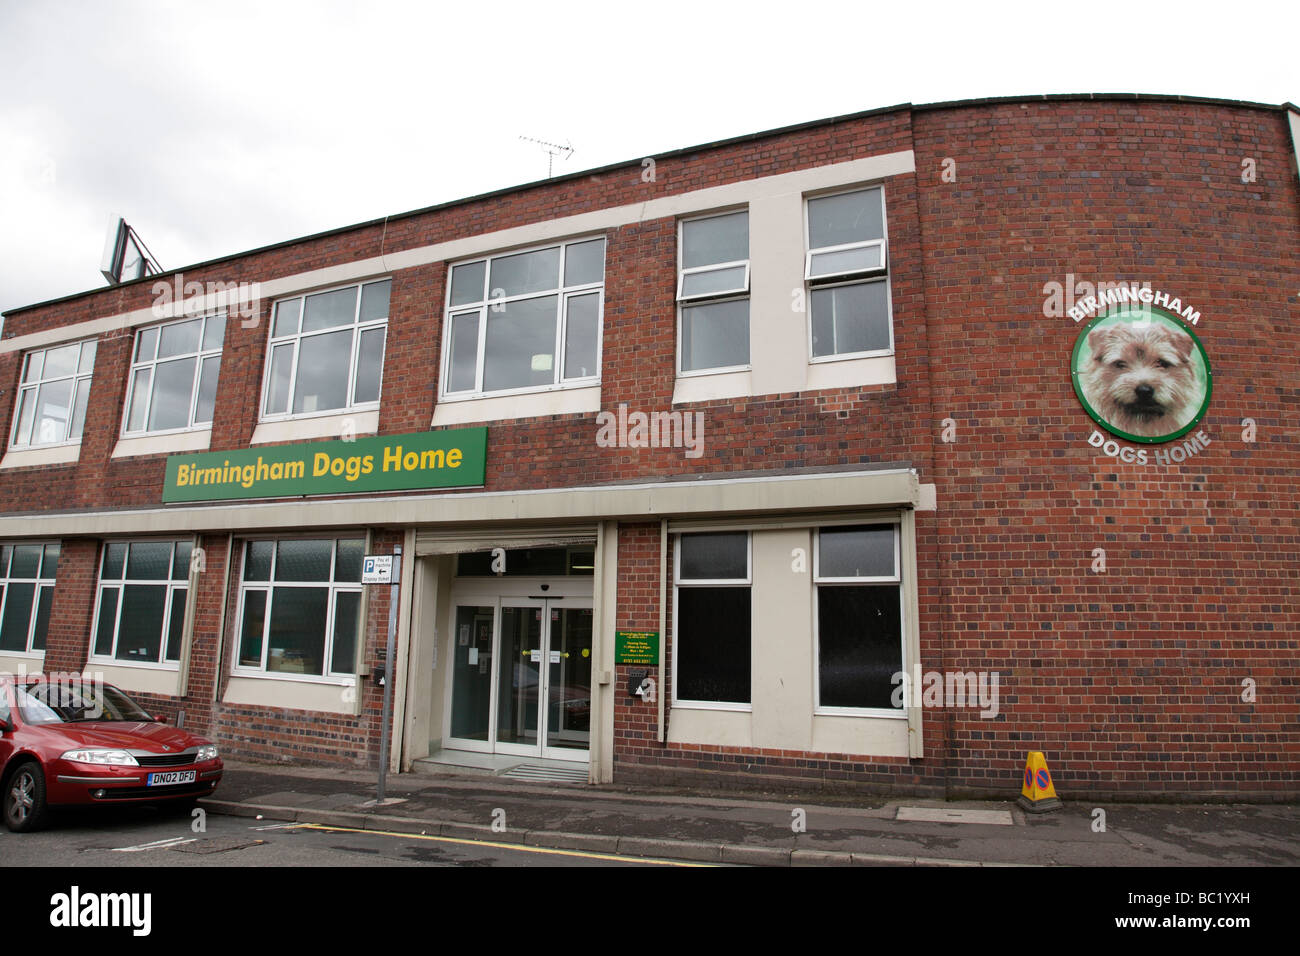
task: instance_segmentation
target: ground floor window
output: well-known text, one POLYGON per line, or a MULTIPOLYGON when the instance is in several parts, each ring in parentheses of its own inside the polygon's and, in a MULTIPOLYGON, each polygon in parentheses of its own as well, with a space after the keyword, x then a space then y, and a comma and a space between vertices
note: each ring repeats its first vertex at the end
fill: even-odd
POLYGON ((53 599, 57 565, 60 551, 59 543, 0 545, 0 651, 25 653, 44 651, 46 643, 46 635, 53 599))
POLYGON ((897 684, 893 676, 904 670, 899 528, 895 523, 819 529, 816 538, 814 569, 818 708, 862 710, 891 709, 891 696, 897 684))
POLYGON ((675 701, 686 704, 747 705, 751 702, 751 598, 750 535, 746 533, 680 534, 675 554, 674 669, 675 701))
POLYGON ((150 540, 146 541, 105 543, 101 557, 92 657, 135 664, 169 664, 179 661, 192 545, 191 541, 150 540))
POLYGON ((294 540, 258 540, 245 542, 241 577, 238 644, 236 670, 323 677, 355 675, 358 640, 361 634, 361 570, 365 547, 365 537, 294 540))

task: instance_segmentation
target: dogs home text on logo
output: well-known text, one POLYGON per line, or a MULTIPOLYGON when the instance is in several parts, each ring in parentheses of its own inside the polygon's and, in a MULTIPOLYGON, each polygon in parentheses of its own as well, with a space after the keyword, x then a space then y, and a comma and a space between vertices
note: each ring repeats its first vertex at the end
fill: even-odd
POLYGON ((1147 444, 1172 441, 1191 431, 1203 418, 1211 396, 1211 371, 1208 356, 1196 335, 1178 318, 1154 307, 1127 308, 1092 319, 1080 334, 1073 349, 1072 372, 1074 388, 1085 410, 1099 425, 1120 438, 1147 444))

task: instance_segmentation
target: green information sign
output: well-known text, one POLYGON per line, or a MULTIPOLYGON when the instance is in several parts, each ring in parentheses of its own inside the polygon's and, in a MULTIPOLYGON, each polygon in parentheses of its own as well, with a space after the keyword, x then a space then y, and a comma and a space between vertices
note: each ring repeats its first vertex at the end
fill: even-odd
POLYGON ((621 631, 616 631, 616 664, 646 664, 659 665, 659 633, 654 631, 621 631))
POLYGON ((302 444, 168 457, 163 502, 179 502, 363 493, 382 491, 482 486, 485 482, 487 427, 470 428, 302 444))

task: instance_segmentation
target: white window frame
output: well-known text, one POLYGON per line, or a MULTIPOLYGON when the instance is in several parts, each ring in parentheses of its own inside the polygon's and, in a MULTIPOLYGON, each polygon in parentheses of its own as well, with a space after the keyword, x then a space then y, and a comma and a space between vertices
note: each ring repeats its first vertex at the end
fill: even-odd
POLYGON ((438 402, 469 401, 515 395, 540 393, 598 385, 601 380, 606 273, 609 241, 605 234, 577 237, 450 262, 447 270, 438 402), (485 360, 488 314, 497 305, 552 296, 557 296, 556 332, 553 373, 556 381, 547 385, 533 385, 484 391, 485 360), (559 248, 558 287, 508 296, 493 296, 490 286, 492 264, 495 260, 552 249, 559 248), (597 305, 595 375, 567 377, 565 368, 570 299, 597 293, 597 305), (472 390, 448 391, 451 375, 452 324, 455 318, 478 312, 475 382, 472 390), (567 247, 596 240, 604 241, 600 282, 564 285, 567 247), (484 263, 484 299, 456 306, 452 305, 452 278, 455 268, 484 263))
POLYGON ((680 633, 679 593, 682 587, 728 587, 745 588, 750 591, 752 605, 753 571, 753 534, 750 530, 737 529, 733 531, 712 533, 725 534, 745 533, 746 539, 746 574, 744 578, 706 579, 683 579, 680 573, 682 533, 677 533, 673 546, 672 661, 672 704, 674 708, 744 712, 753 712, 752 621, 750 639, 751 663, 751 701, 747 703, 685 699, 678 696, 678 676, 680 669, 680 657, 678 652, 680 633))
POLYGON ((230 672, 232 676, 333 685, 353 682, 360 674, 360 666, 354 653, 355 671, 350 673, 332 671, 336 598, 339 593, 358 593, 359 615, 356 652, 362 651, 365 645, 367 604, 364 585, 359 582, 334 582, 339 540, 361 540, 363 555, 369 553, 370 541, 368 533, 348 533, 344 531, 331 534, 257 536, 240 538, 240 575, 238 599, 233 624, 232 654, 230 672), (273 593, 276 588, 326 588, 328 592, 321 675, 267 670, 273 602, 273 593), (308 582, 280 582, 275 579, 278 545, 281 541, 309 541, 332 541, 329 581, 308 582), (240 664, 246 598, 249 592, 266 592, 261 649, 261 664, 255 668, 240 664), (272 544, 271 566, 267 580, 250 581, 246 579, 248 545, 254 542, 268 542, 272 544))
POLYGON ((120 437, 127 438, 176 434, 211 429, 212 420, 201 423, 195 422, 204 360, 215 357, 218 361, 217 374, 219 380, 221 359, 224 348, 225 330, 223 329, 221 345, 204 350, 202 346, 208 320, 217 319, 228 320, 225 312, 194 316, 180 320, 144 327, 137 330, 132 347, 132 361, 128 371, 120 437), (187 425, 170 429, 149 430, 148 426, 158 365, 164 363, 192 357, 196 357, 196 367, 191 389, 191 401, 187 425), (158 359, 157 354, 163 328, 202 319, 198 350, 158 359), (144 427, 133 431, 128 430, 131 417, 135 378, 138 370, 151 368, 148 395, 143 415, 144 427), (155 358, 136 360, 141 338, 148 330, 157 330, 158 340, 155 344, 155 358))
POLYGON ((689 370, 684 370, 682 365, 683 321, 684 310, 693 306, 750 300, 751 256, 746 259, 687 268, 683 266, 684 236, 686 224, 744 213, 748 229, 749 207, 741 207, 678 219, 677 233, 676 356, 676 376, 680 378, 695 377, 751 370, 753 342, 750 340, 750 360, 742 364, 689 370), (734 289, 683 296, 683 287, 687 275, 719 271, 736 268, 744 265, 744 285, 734 289))
MULTIPOLYGON (((884 238, 877 240, 868 240, 825 247, 811 248, 806 252, 805 263, 805 280, 811 282, 833 281, 845 277, 870 275, 874 273, 885 273, 888 269, 887 242, 884 238), (880 246, 882 265, 843 270, 816 276, 812 276, 812 260, 814 255, 821 255, 880 246)), ((824 197, 810 197, 815 199, 824 197)))
POLYGON ((887 272, 889 267, 888 254, 888 223, 886 211, 884 184, 866 184, 808 195, 804 197, 805 257, 805 281, 812 282, 835 281, 839 278, 887 272), (874 190, 878 191, 881 205, 882 235, 881 239, 863 240, 816 248, 811 247, 810 202, 837 197, 869 192, 874 190), (864 248, 881 247, 881 266, 858 268, 814 276, 812 272, 812 256, 864 248))
MULTIPOLYGON (((81 444, 82 436, 71 438, 70 434, 78 399, 83 389, 89 389, 93 378, 95 358, 91 360, 90 370, 84 372, 80 370, 87 345, 92 348, 97 359, 98 338, 91 338, 70 342, 65 342, 25 353, 22 358, 20 380, 15 395, 12 420, 8 447, 12 450, 22 450, 77 445, 81 444), (34 442, 30 433, 27 442, 19 443, 18 438, 24 398, 27 394, 34 394, 39 400, 39 391, 44 385, 71 379, 73 384, 69 398, 68 415, 63 438, 52 442, 34 442), (66 347, 75 345, 79 347, 77 367, 72 374, 46 379, 44 375, 44 365, 47 353, 66 347), (41 375, 31 382, 25 381, 27 369, 39 354, 42 368, 41 375)), ((34 406, 31 431, 36 432, 36 410, 34 406)), ((82 426, 84 436, 84 419, 82 426)))
POLYGON ((708 300, 721 297, 735 297, 741 295, 748 295, 750 291, 750 259, 732 261, 731 262, 686 268, 679 267, 677 298, 678 302, 690 303, 702 300, 708 300), (741 285, 733 288, 714 291, 689 294, 684 293, 684 287, 687 276, 706 273, 728 271, 728 270, 744 267, 744 279, 741 285))
POLYGON ((392 281, 391 277, 381 277, 312 290, 276 299, 270 312, 258 422, 280 422, 343 415, 363 411, 378 410, 382 400, 383 375, 387 354, 387 330, 392 312, 391 287, 388 314, 382 320, 359 321, 364 286, 392 281), (297 413, 293 412, 302 339, 338 332, 348 328, 353 331, 348 373, 347 402, 344 406, 297 413), (341 325, 305 333, 301 330, 305 317, 306 298, 352 288, 357 291, 353 321, 350 326, 341 325), (355 402, 360 344, 364 331, 384 328, 384 350, 380 360, 378 398, 368 402, 355 402), (292 343, 293 353, 285 412, 269 413, 267 409, 270 393, 273 353, 275 347, 292 343), (274 332, 277 311, 281 303, 299 300, 298 330, 294 333, 275 337, 274 332))
MULTIPOLYGON (((907 646, 908 625, 905 586, 902 573, 902 522, 895 518, 882 518, 878 520, 864 520, 849 526, 825 526, 830 530, 842 530, 846 527, 890 525, 893 530, 894 574, 857 577, 823 577, 820 572, 820 537, 823 527, 814 528, 813 545, 812 615, 813 619, 813 711, 815 716, 885 717, 907 719, 907 708, 865 708, 822 705, 820 699, 821 674, 820 669, 820 605, 817 590, 822 586, 860 586, 891 585, 896 587, 899 603, 899 639, 901 670, 910 677, 910 664, 907 646)), ((920 688, 909 688, 912 695, 920 693, 920 688)))
MULTIPOLYGON (((0 588, 4 589, 0 597, 0 623, 2 625, 11 595, 10 585, 14 583, 35 585, 30 613, 24 649, 0 649, 0 654, 23 657, 42 657, 46 652, 46 648, 35 649, 33 643, 42 593, 48 587, 52 592, 56 585, 56 576, 45 575, 45 551, 49 546, 60 547, 60 561, 62 553, 62 542, 58 540, 42 540, 38 541, 4 541, 3 546, 11 549, 7 562, 0 566, 0 588), (10 574, 13 556, 12 549, 23 547, 40 547, 42 551, 36 577, 14 577, 10 574)), ((48 647, 48 633, 45 640, 48 647)))
POLYGON ((167 646, 176 591, 184 591, 188 602, 190 578, 187 567, 186 577, 175 579, 135 579, 126 577, 130 559, 130 546, 136 544, 170 544, 174 561, 176 544, 186 543, 190 545, 191 562, 198 542, 192 538, 136 538, 131 539, 107 539, 102 542, 97 570, 95 609, 90 632, 88 658, 91 662, 113 666, 173 672, 179 670, 180 656, 175 660, 167 660, 167 646), (120 638, 121 619, 126 586, 165 586, 167 590, 163 611, 158 661, 142 661, 116 657, 120 638), (99 654, 96 649, 104 592, 108 589, 116 589, 118 595, 114 611, 114 625, 112 646, 107 654, 99 654), (123 560, 122 577, 106 580, 102 576, 110 545, 123 544, 128 548, 123 560))
POLYGON ((865 358, 894 355, 895 349, 892 308, 892 285, 888 250, 889 234, 888 209, 884 183, 862 184, 830 191, 805 195, 803 203, 803 220, 805 259, 804 277, 807 306, 807 353, 809 362, 818 364, 865 358), (813 320, 812 297, 814 291, 867 284, 884 282, 889 338, 888 348, 857 351, 816 356, 813 352, 813 320), (879 190, 883 238, 816 248, 811 247, 809 201, 862 192, 879 190), (880 266, 812 276, 812 255, 876 246, 882 249, 880 266))

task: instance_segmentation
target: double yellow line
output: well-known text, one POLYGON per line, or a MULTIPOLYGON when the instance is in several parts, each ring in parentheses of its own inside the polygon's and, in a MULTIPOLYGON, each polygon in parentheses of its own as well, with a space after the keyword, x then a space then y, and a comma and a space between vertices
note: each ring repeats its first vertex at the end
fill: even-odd
POLYGON ((519 844, 425 835, 400 832, 339 827, 312 823, 305 823, 284 829, 310 829, 325 832, 343 832, 378 835, 409 839, 503 849, 513 851, 573 857, 603 861, 626 862, 678 867, 709 867, 707 863, 675 861, 644 857, 637 857, 530 846, 519 844))

